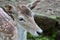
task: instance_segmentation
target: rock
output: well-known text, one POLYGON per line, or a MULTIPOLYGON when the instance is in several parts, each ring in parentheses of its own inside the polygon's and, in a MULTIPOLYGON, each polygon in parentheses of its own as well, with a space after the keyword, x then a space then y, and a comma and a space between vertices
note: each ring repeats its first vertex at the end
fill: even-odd
POLYGON ((58 21, 48 17, 44 16, 35 15, 35 19, 36 23, 41 27, 39 28, 42 28, 44 32, 44 34, 48 36, 48 35, 52 35, 53 32, 56 31, 56 27, 58 29, 57 25, 58 26, 59 26, 58 23, 58 21))

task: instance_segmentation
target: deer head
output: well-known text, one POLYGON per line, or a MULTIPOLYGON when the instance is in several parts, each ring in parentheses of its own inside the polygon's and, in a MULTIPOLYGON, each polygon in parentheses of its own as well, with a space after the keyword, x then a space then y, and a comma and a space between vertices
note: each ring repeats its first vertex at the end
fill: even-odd
POLYGON ((20 24, 21 26, 22 27, 33 35, 36 35, 37 36, 43 33, 43 30, 40 28, 39 27, 35 22, 34 19, 34 14, 31 9, 32 8, 27 7, 29 6, 24 5, 20 5, 16 6, 16 7, 11 5, 7 5, 6 8, 7 11, 13 14, 15 21, 18 22, 19 26, 20 24), (10 9, 9 10, 9 8, 10 8, 10 9))
POLYGON ((20 6, 19 5, 20 13, 21 14, 17 14, 20 16, 18 17, 20 22, 19 23, 29 32, 35 35, 41 34, 42 33, 42 29, 40 28, 39 27, 35 22, 34 19, 34 14, 31 10, 31 9, 24 5, 20 6))

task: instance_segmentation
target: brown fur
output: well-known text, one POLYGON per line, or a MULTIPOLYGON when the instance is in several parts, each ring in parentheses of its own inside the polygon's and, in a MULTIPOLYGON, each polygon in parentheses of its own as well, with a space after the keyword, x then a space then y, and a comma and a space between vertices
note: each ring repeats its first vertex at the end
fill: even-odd
MULTIPOLYGON (((16 26, 15 23, 13 21, 10 16, 7 15, 2 9, 2 8, 0 8, 0 33, 2 33, 2 36, 3 38, 2 38, 3 40, 7 40, 7 38, 9 38, 9 40, 14 40, 15 37, 17 37, 17 29, 16 29, 16 26), (5 35, 3 36, 3 35, 5 35), (14 36, 16 36, 14 37, 14 36)), ((1 34, 0 35, 1 35, 1 34)))

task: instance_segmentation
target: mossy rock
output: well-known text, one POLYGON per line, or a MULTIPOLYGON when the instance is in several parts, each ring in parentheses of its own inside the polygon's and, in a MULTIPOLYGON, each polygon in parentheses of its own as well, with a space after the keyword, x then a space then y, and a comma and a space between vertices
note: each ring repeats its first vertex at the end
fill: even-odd
MULTIPOLYGON (((49 17, 39 15, 35 15, 35 20, 39 27, 43 29, 44 30, 44 34, 47 35, 52 35, 52 32, 54 32, 56 27, 57 22, 58 24, 57 20, 54 19, 49 17)), ((54 16, 54 18, 55 18, 55 17, 54 16)))

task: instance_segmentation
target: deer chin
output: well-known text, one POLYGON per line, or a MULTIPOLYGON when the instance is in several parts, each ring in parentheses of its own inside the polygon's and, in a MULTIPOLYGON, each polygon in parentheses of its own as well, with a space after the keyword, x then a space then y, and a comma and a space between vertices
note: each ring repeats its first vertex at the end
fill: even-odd
POLYGON ((43 34, 43 30, 39 29, 41 30, 37 31, 38 30, 34 31, 36 30, 29 31, 30 34, 34 36, 39 36, 43 34))
POLYGON ((30 33, 32 36, 39 36, 43 34, 43 30, 40 29, 39 31, 36 30, 36 31, 35 30, 32 30, 33 29, 27 31, 27 29, 25 30, 30 33), (32 30, 32 31, 31 30, 32 30))

